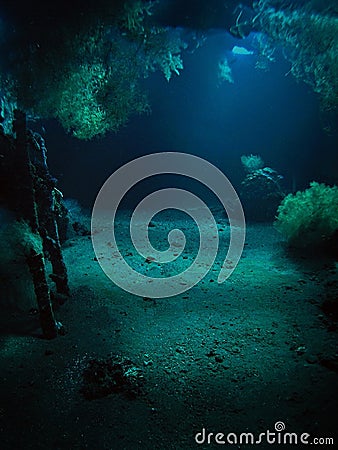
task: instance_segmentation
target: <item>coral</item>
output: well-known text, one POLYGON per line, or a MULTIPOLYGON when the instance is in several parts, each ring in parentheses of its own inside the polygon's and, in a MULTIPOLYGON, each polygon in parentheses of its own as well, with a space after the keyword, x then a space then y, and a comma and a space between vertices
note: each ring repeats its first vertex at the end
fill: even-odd
POLYGON ((124 6, 124 12, 121 18, 120 25, 126 32, 129 39, 139 42, 139 53, 143 55, 144 74, 145 78, 151 72, 160 69, 168 82, 174 74, 179 75, 183 67, 183 62, 181 54, 182 50, 186 48, 187 44, 182 40, 179 31, 159 26, 155 26, 148 20, 153 13, 154 6, 160 2, 156 1, 145 1, 138 0, 127 2, 124 6))
POLYGON ((173 73, 175 73, 179 76, 179 70, 183 70, 183 62, 181 56, 178 54, 173 54, 169 51, 168 50, 163 56, 159 64, 164 75, 167 81, 170 81, 171 78, 173 73))
MULTIPOLYGON (((135 53, 135 45, 127 41, 113 31, 103 30, 96 30, 79 36, 70 43, 70 48, 66 51, 71 56, 66 64, 59 71, 58 76, 47 77, 43 74, 42 79, 36 80, 36 98, 32 109, 28 104, 24 104, 23 109, 31 111, 32 115, 40 117, 52 117, 58 119, 64 128, 77 138, 87 140, 104 134, 109 131, 117 132, 128 120, 131 115, 144 113, 149 111, 147 96, 142 91, 139 85, 139 80, 142 75, 142 61, 134 57, 135 53)), ((50 71, 54 68, 51 64, 50 71)))
POLYGON ((229 82, 230 83, 234 83, 234 80, 232 75, 232 71, 228 61, 227 58, 223 58, 218 64, 218 76, 219 84, 220 84, 225 81, 229 82))
POLYGON ((145 24, 145 20, 147 17, 152 15, 152 9, 155 3, 158 3, 154 1, 145 1, 138 0, 134 1, 129 1, 124 4, 124 10, 122 15, 121 22, 122 27, 126 28, 130 33, 137 35, 141 33, 144 33, 146 25, 145 24))
MULTIPOLYGON (((72 132, 75 137, 82 139, 89 139, 99 134, 104 134, 108 129, 108 123, 105 109, 101 106, 97 100, 97 95, 107 82, 105 75, 105 68, 101 65, 96 64, 92 65, 81 65, 78 70, 70 74, 69 78, 64 80, 60 101, 56 111, 56 116, 67 131, 72 132)), ((121 124, 117 123, 116 127, 121 124)))
POLYGON ((329 14, 329 8, 325 11, 316 11, 312 6, 312 1, 298 8, 284 7, 282 2, 276 2, 269 0, 261 0, 256 3, 255 8, 258 13, 255 19, 255 27, 266 35, 265 42, 261 39, 258 40, 262 52, 269 58, 273 58, 273 45, 282 47, 284 56, 291 64, 290 73, 298 79, 310 85, 320 97, 323 109, 328 110, 336 109, 338 105, 338 17, 334 14, 329 14))
POLYGON ((182 39, 179 31, 158 27, 156 28, 152 28, 144 45, 143 51, 144 53, 145 76, 159 69, 164 75, 168 82, 172 78, 173 74, 179 75, 183 67, 182 50, 187 49, 187 44, 182 39))
POLYGON ((304 191, 299 191, 295 194, 290 194, 285 197, 278 208, 278 214, 276 219, 275 226, 287 239, 288 243, 293 246, 302 247, 319 244, 328 239, 338 230, 338 186, 331 187, 322 183, 312 182, 309 188, 304 191))
POLYGON ((81 30, 75 35, 60 32, 60 45, 49 49, 44 54, 34 53, 30 54, 25 63, 19 62, 8 77, 10 86, 10 94, 20 109, 26 112, 30 118, 57 118, 65 129, 79 139, 89 139, 99 135, 103 135, 108 131, 118 131, 121 126, 125 125, 131 115, 150 111, 147 98, 140 86, 140 81, 144 75, 142 56, 137 54, 138 44, 127 40, 118 29, 110 26, 101 26, 81 30))
POLYGON ((8 135, 12 134, 12 125, 14 118, 14 111, 17 107, 16 102, 11 93, 11 91, 13 88, 11 81, 0 76, 0 125, 4 133, 8 135))
POLYGON ((270 69, 270 63, 277 61, 275 56, 276 50, 274 41, 270 38, 262 33, 256 33, 253 38, 252 44, 258 51, 257 60, 255 64, 255 68, 268 72, 270 69))
POLYGON ((241 157, 241 161, 244 168, 246 172, 250 173, 255 171, 264 167, 264 162, 260 156, 251 154, 249 155, 242 155, 241 157))
POLYGON ((69 133, 80 139, 91 139, 96 136, 101 136, 110 131, 117 132, 133 114, 141 114, 150 112, 147 96, 142 87, 142 80, 155 71, 161 71, 168 81, 183 69, 182 51, 188 46, 182 38, 182 30, 160 27, 151 23, 152 9, 159 2, 153 1, 130 0, 122 5, 120 10, 114 2, 106 7, 113 13, 98 16, 70 27, 60 27, 57 36, 48 35, 48 39, 32 49, 23 42, 22 47, 15 54, 16 59, 9 63, 5 72, 0 74, 1 91, 8 86, 9 98, 32 119, 41 118, 56 118, 69 133))

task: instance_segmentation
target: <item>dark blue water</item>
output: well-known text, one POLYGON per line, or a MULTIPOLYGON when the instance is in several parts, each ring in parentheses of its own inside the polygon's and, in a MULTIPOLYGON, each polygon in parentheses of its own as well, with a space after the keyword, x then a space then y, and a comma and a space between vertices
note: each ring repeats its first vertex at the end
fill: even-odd
POLYGON ((284 186, 286 190, 303 189, 313 180, 334 183, 337 176, 337 134, 328 135, 323 130, 327 117, 320 112, 318 98, 306 84, 297 81, 289 74, 290 64, 283 60, 271 64, 268 72, 256 69, 257 54, 252 45, 252 35, 244 40, 237 40, 226 32, 211 32, 204 46, 192 53, 184 56, 184 69, 179 76, 175 76, 168 83, 160 73, 153 74, 143 82, 150 98, 151 111, 149 115, 132 117, 127 125, 116 134, 110 133, 103 139, 84 142, 68 136, 56 122, 52 121, 44 123, 47 134, 49 164, 53 173, 59 178, 60 186, 66 197, 77 197, 85 206, 90 206, 105 179, 123 164, 139 156, 154 152, 179 151, 201 156, 219 167, 237 188, 244 175, 239 156, 252 153, 261 155, 267 166, 274 168, 284 176, 284 186), (225 82, 218 87, 217 72, 218 61, 226 56, 230 63, 234 80, 233 84, 225 82), (231 50, 235 44, 254 51, 253 56, 232 55, 231 50))

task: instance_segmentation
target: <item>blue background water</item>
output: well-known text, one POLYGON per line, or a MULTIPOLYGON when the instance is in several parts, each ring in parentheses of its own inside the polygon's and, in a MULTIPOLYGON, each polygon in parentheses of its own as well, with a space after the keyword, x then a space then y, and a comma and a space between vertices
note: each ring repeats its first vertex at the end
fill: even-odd
POLYGON ((245 40, 235 39, 226 32, 210 32, 204 45, 192 54, 186 54, 184 58, 184 69, 179 76, 175 76, 168 83, 160 73, 153 74, 144 83, 149 95, 152 113, 148 115, 134 117, 116 134, 108 134, 105 138, 88 142, 76 140, 65 133, 55 121, 44 122, 49 153, 48 157, 51 170, 59 179, 60 186, 66 197, 76 197, 84 206, 91 206, 98 191, 107 177, 123 164, 139 156, 153 152, 176 151, 191 153, 205 158, 219 167, 237 188, 244 176, 239 156, 252 153, 261 155, 267 165, 275 169, 284 176, 284 188, 288 191, 303 189, 313 180, 333 183, 337 181, 336 169, 338 161, 337 148, 338 138, 337 133, 326 134, 323 129, 329 118, 320 112, 318 99, 309 86, 295 80, 292 75, 287 75, 291 65, 281 58, 270 65, 270 70, 266 72, 255 68, 257 53, 248 56, 234 55, 230 52, 235 44, 256 51, 252 44, 252 34, 245 40), (220 58, 228 57, 235 83, 224 82, 220 86, 217 79, 217 66, 220 58))

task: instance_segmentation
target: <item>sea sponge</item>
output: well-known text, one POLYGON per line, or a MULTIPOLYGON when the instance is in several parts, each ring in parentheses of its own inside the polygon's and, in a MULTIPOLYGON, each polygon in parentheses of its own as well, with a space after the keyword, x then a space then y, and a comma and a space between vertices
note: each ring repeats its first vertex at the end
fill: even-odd
POLYGON ((278 213, 275 224, 275 227, 286 237, 289 244, 296 247, 306 247, 312 245, 318 245, 329 239, 338 229, 338 186, 331 187, 321 183, 315 182, 311 182, 309 188, 304 191, 299 191, 295 194, 290 194, 285 197, 278 208, 278 213))

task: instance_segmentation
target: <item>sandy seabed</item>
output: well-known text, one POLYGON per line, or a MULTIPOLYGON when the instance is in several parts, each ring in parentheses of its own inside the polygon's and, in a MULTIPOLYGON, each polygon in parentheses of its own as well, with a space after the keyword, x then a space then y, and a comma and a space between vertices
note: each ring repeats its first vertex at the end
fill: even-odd
MULTIPOLYGON (((64 245, 64 257, 68 267, 72 294, 70 299, 56 311, 57 319, 63 323, 67 333, 52 341, 41 340, 37 317, 27 312, 3 312, 0 345, 1 362, 0 411, 1 449, 49 450, 68 449, 164 449, 217 448, 223 445, 215 443, 215 434, 224 433, 216 439, 221 442, 229 436, 235 449, 248 447, 239 441, 240 433, 252 433, 257 440, 260 433, 275 432, 275 422, 284 422, 286 432, 310 435, 308 443, 317 438, 337 438, 336 418, 338 393, 337 362, 337 329, 334 315, 327 315, 322 308, 323 303, 337 295, 337 267, 334 261, 323 258, 290 257, 280 236, 271 225, 249 224, 243 256, 232 276, 221 285, 216 282, 221 260, 217 260, 207 276, 190 290, 172 298, 154 299, 138 297, 123 291, 105 276, 99 265, 88 236, 74 237, 64 245), (83 371, 91 358, 105 358, 111 354, 129 358, 142 372, 142 390, 134 399, 120 393, 113 393, 103 398, 88 400, 80 393, 83 371), (208 444, 207 433, 213 433, 208 444)), ((152 228, 154 243, 166 237, 169 223, 157 221, 152 228)), ((157 272, 156 261, 140 262, 140 267, 157 272)), ((132 256, 122 234, 122 254, 132 256)), ((227 225, 218 223, 220 233, 228 234, 227 225)), ((259 448, 272 448, 263 437, 259 448)), ((189 242, 189 226, 184 231, 189 242)), ((121 218, 121 227, 129 226, 121 218)))

